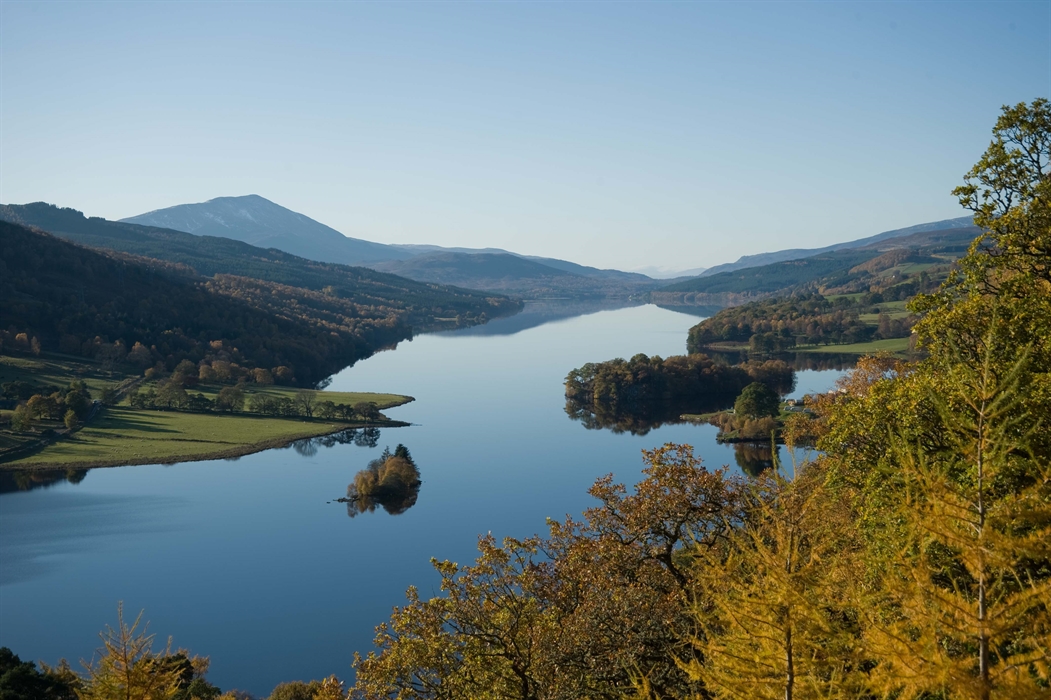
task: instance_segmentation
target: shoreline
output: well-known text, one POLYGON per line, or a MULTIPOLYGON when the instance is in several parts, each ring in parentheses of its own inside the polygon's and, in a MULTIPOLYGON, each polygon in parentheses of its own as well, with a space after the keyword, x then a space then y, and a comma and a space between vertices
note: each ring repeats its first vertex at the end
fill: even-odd
POLYGON ((0 463, 0 471, 15 472, 71 470, 137 466, 152 464, 173 464, 234 458, 272 449, 284 448, 300 440, 321 437, 338 433, 349 429, 410 427, 411 423, 400 421, 389 421, 380 423, 348 423, 331 430, 327 424, 323 430, 285 436, 202 454, 190 454, 178 457, 119 460, 70 461, 64 462, 35 462, 25 465, 11 462, 0 463))
MULTIPOLYGON (((319 438, 355 429, 409 427, 411 423, 386 418, 371 422, 272 417, 250 413, 216 414, 181 411, 139 410, 109 406, 98 416, 72 434, 39 446, 13 460, 0 462, 0 472, 72 470, 231 459, 271 449, 284 448, 300 440, 319 438), (204 434, 193 423, 202 421, 208 422, 211 434, 204 434), (165 438, 156 439, 148 433, 169 433, 165 438), (141 453, 144 447, 161 448, 151 453, 141 453), (138 422, 139 426, 126 425, 129 419, 138 422), (81 449, 87 453, 78 459, 81 449), (120 454, 133 450, 135 454, 120 454)), ((383 410, 413 402, 413 397, 401 396, 398 402, 388 402, 383 410)))

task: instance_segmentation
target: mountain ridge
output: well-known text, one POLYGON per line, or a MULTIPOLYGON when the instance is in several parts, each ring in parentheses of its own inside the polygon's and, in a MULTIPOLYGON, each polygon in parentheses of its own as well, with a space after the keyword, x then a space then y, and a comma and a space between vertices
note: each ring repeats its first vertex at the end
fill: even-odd
POLYGON ((886 231, 870 236, 820 248, 808 249, 797 248, 742 256, 735 262, 713 266, 702 272, 696 277, 708 277, 724 272, 729 272, 783 262, 802 259, 846 249, 861 248, 887 239, 908 236, 929 231, 954 229, 973 226, 972 216, 956 218, 925 223, 903 228, 886 231))
POLYGON ((305 215, 289 209, 258 195, 217 197, 205 202, 176 205, 121 219, 120 223, 145 225, 175 230, 196 235, 207 235, 229 238, 265 248, 274 248, 309 259, 353 265, 382 260, 401 259, 411 257, 411 253, 397 247, 350 237, 305 215))

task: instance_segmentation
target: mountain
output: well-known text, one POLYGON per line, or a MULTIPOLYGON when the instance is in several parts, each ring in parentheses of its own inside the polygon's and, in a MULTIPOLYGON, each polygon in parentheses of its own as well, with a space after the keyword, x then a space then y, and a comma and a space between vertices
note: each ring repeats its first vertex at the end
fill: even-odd
POLYGON ((220 197, 202 203, 178 205, 123 219, 122 223, 138 224, 175 230, 193 234, 230 238, 264 248, 274 248, 308 259, 354 265, 381 260, 401 259, 411 257, 413 253, 397 247, 351 238, 302 214, 292 211, 258 195, 220 197))
POLYGON ((774 252, 743 256, 733 263, 728 263, 714 266, 702 272, 699 277, 708 277, 726 272, 763 266, 768 264, 807 258, 840 250, 865 247, 888 239, 908 236, 919 233, 973 227, 973 220, 969 216, 917 225, 901 229, 888 231, 864 238, 815 249, 790 249, 774 252))
POLYGON ((343 312, 350 317, 389 317, 417 331, 450 326, 440 318, 459 317, 464 326, 479 320, 518 312, 520 304, 503 296, 418 282, 366 268, 309 260, 274 249, 264 249, 224 237, 196 235, 167 229, 110 221, 96 217, 85 217, 81 212, 40 202, 24 205, 0 205, 0 220, 37 228, 86 246, 117 251, 182 265, 203 276, 213 278, 236 276, 322 294, 354 307, 343 312))
MULTIPOLYGON (((636 272, 628 272, 611 269, 601 269, 583 265, 564 260, 538 256, 525 255, 497 248, 480 248, 446 247, 434 245, 408 244, 398 244, 394 246, 412 252, 418 256, 447 253, 502 255, 509 255, 536 262, 555 269, 587 277, 599 279, 616 279, 646 284, 653 281, 647 275, 636 272)), ((388 269, 389 266, 371 265, 377 269, 388 269)))
POLYGON ((942 274, 953 262, 964 254, 970 244, 982 232, 975 226, 934 230, 925 230, 902 236, 880 238, 861 247, 840 249, 806 257, 697 277, 666 286, 651 293, 651 299, 656 303, 672 304, 733 305, 760 298, 806 291, 849 293, 863 291, 868 279, 898 272, 916 272, 928 269, 942 274))
POLYGON ((626 298, 646 292, 656 286, 656 281, 642 275, 611 270, 600 270, 560 260, 522 256, 509 253, 457 252, 432 252, 404 260, 369 264, 375 269, 386 271, 415 280, 453 285, 467 288, 500 292, 529 299, 574 298, 626 298))
POLYGON ((419 281, 455 284, 468 289, 508 291, 535 298, 559 294, 587 297, 608 294, 620 298, 657 285, 644 275, 613 270, 603 270, 557 259, 521 255, 498 248, 448 248, 432 245, 386 245, 347 237, 336 230, 257 195, 238 197, 221 197, 203 203, 179 205, 124 219, 120 223, 142 225, 184 232, 195 235, 230 238, 256 246, 280 250, 311 260, 366 266, 419 281), (548 284, 563 273, 602 281, 597 283, 548 284), (501 256, 513 257, 536 265, 515 265, 501 256), (451 256, 480 255, 484 257, 472 262, 451 256))

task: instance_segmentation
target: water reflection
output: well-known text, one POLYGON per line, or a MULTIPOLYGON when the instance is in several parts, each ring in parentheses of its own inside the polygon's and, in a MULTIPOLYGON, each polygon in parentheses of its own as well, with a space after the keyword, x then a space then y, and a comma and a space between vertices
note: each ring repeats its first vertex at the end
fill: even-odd
POLYGON ((293 441, 289 446, 298 454, 305 457, 312 457, 316 455, 319 447, 330 448, 336 445, 348 445, 352 444, 358 447, 373 448, 378 446, 380 435, 380 429, 373 427, 366 428, 351 428, 326 435, 293 441))
POLYGON ((526 301, 522 311, 512 316, 495 319, 483 325, 448 331, 444 334, 454 334, 458 336, 507 336, 550 323, 609 310, 641 306, 644 302, 613 299, 598 299, 600 300, 560 301, 526 301))
POLYGON ((633 435, 642 436, 664 425, 674 425, 686 423, 681 417, 684 413, 706 413, 727 409, 732 403, 732 398, 728 404, 715 402, 706 405, 692 404, 688 406, 657 406, 645 411, 633 410, 617 410, 601 403, 586 405, 570 399, 565 403, 565 412, 571 419, 580 422, 587 430, 608 430, 616 434, 627 433, 633 435))
POLYGON ((354 480, 347 488, 347 497, 338 500, 346 503, 348 516, 353 518, 362 513, 375 511, 377 507, 382 507, 388 514, 399 515, 416 504, 421 484, 420 473, 407 448, 399 443, 393 453, 387 447, 379 458, 371 461, 366 468, 355 475, 354 480))
POLYGON ((745 474, 752 477, 757 477, 764 471, 774 466, 773 450, 770 444, 744 442, 734 444, 735 462, 745 474))
POLYGON ((0 470, 0 494, 48 488, 57 484, 67 482, 73 484, 78 484, 83 481, 89 469, 48 469, 46 470, 36 470, 14 471, 0 470))

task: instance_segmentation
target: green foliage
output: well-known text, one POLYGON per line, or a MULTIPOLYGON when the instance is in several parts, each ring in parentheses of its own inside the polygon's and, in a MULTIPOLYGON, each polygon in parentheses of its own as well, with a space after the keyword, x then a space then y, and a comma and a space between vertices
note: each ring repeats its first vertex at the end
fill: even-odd
POLYGON ((230 412, 238 412, 242 410, 245 402, 244 391, 239 387, 223 387, 219 392, 215 402, 215 406, 218 410, 230 412))
POLYGON ((64 414, 63 421, 66 428, 72 430, 79 426, 80 422, 75 411, 71 409, 64 414))
POLYGON ((760 382, 754 382, 743 389, 734 404, 734 410, 737 415, 748 418, 755 419, 770 416, 777 416, 780 411, 780 396, 768 386, 760 382))
POLYGON ((766 299, 724 309, 691 328, 687 340, 687 352, 696 353, 713 344, 726 343, 748 343, 751 352, 768 353, 789 350, 798 345, 840 344, 866 342, 875 337, 887 338, 908 336, 911 331, 911 319, 888 320, 883 328, 861 320, 860 314, 874 308, 871 304, 858 304, 845 297, 832 301, 819 294, 803 294, 785 298, 766 299))
POLYGON ((676 356, 665 359, 638 354, 627 361, 620 359, 599 363, 589 363, 570 372, 565 381, 566 412, 589 428, 608 428, 643 433, 664 421, 677 419, 683 413, 702 413, 727 407, 746 385, 755 381, 762 382, 778 393, 788 393, 794 384, 794 371, 783 361, 751 362, 736 366, 722 364, 703 354, 676 356))
POLYGON ((32 662, 24 662, 7 647, 0 647, 0 700, 76 700, 77 696, 78 679, 62 666, 56 669, 37 669, 36 664, 32 662))
POLYGON ((311 681, 307 682, 299 681, 292 681, 279 684, 272 691, 267 700, 314 700, 315 694, 321 690, 321 683, 318 681, 311 681))

